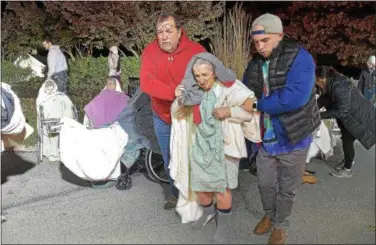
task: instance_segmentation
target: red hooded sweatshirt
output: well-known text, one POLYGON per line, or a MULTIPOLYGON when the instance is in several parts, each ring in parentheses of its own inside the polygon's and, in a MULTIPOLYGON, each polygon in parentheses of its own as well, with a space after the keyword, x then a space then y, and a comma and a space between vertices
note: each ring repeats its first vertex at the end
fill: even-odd
POLYGON ((166 123, 171 123, 170 108, 175 98, 175 89, 183 80, 186 68, 187 65, 193 56, 199 53, 206 51, 201 45, 190 40, 186 35, 185 31, 183 29, 178 48, 172 53, 167 53, 161 50, 156 39, 145 48, 141 57, 140 82, 140 86, 142 91, 151 97, 152 110, 166 123))

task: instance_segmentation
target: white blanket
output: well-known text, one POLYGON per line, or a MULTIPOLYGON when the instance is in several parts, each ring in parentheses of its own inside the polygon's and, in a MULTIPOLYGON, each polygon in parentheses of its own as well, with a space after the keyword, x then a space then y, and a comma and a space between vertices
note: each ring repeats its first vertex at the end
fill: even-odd
MULTIPOLYGON (((9 135, 13 135, 20 134, 25 128, 26 126, 26 133, 24 139, 28 137, 32 134, 34 130, 31 126, 27 124, 21 107, 20 101, 17 95, 12 91, 11 86, 5 83, 1 83, 1 87, 6 91, 11 94, 14 100, 14 112, 11 119, 9 124, 5 127, 1 129, 1 134, 9 135)), ((4 150, 4 143, 2 138, 1 140, 1 152, 5 151, 4 150)), ((2 98, 2 107, 5 107, 4 102, 2 98)))
POLYGON ((122 129, 120 125, 116 122, 107 128, 95 129, 90 130, 85 128, 83 125, 69 118, 63 118, 61 121, 63 125, 62 125, 60 133, 60 157, 63 164, 76 175, 81 178, 86 180, 95 181, 115 179, 120 175, 120 159, 124 151, 124 148, 128 141, 128 134, 122 129))
POLYGON ((330 132, 322 119, 319 129, 315 132, 313 134, 313 140, 311 144, 307 155, 306 162, 307 163, 309 163, 311 159, 317 155, 319 153, 321 154, 323 159, 326 159, 333 155, 334 148, 336 144, 336 140, 335 138, 330 132))
MULTIPOLYGON (((189 177, 189 148, 194 139, 195 134, 191 110, 187 110, 184 114, 177 113, 181 108, 176 100, 172 105, 171 110, 172 122, 170 142, 170 161, 169 165, 171 178, 174 179, 174 184, 179 191, 179 196, 176 208, 177 213, 181 216, 182 223, 195 222, 202 214, 202 207, 197 203, 195 194, 190 190, 189 177)), ((252 114, 244 113, 245 117, 240 116, 237 118, 229 118, 223 121, 222 128, 225 144, 225 154, 239 159, 247 156, 245 141, 245 132, 242 127, 244 123, 250 120, 258 120, 254 117, 250 116, 252 114)), ((242 105, 247 98, 252 98, 255 94, 244 86, 240 81, 236 81, 234 85, 229 88, 222 86, 217 86, 215 92, 218 99, 216 107, 238 107, 242 105)), ((255 127, 255 122, 252 125, 247 127, 247 132, 254 131, 251 135, 260 135, 259 128, 255 127)))
MULTIPOLYGON (((320 126, 313 134, 313 141, 310 146, 309 150, 307 154, 306 163, 310 163, 310 160, 314 157, 319 153, 320 153, 323 159, 326 159, 333 155, 334 148, 336 145, 336 140, 334 136, 328 128, 325 123, 325 120, 321 120, 321 122, 320 126)), ((320 111, 325 111, 325 108, 321 108, 320 111)), ((316 99, 318 99, 320 95, 316 95, 316 99)))
POLYGON ((243 83, 238 80, 230 87, 218 86, 215 87, 214 91, 218 99, 216 107, 230 107, 231 111, 231 117, 222 121, 222 130, 225 144, 224 149, 227 156, 240 159, 240 158, 247 157, 247 150, 244 138, 246 138, 256 143, 261 141, 261 137, 259 123, 259 114, 251 113, 244 111, 241 107, 246 100, 255 96, 254 92, 248 89, 243 83), (238 109, 245 113, 239 114, 234 114, 238 109))

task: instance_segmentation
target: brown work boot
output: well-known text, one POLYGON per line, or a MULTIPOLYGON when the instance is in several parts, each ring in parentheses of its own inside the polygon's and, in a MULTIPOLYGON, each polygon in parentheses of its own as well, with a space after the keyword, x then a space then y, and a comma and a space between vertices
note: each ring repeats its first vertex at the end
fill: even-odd
POLYGON ((177 203, 177 199, 174 197, 172 197, 168 199, 164 206, 165 211, 166 210, 170 210, 175 209, 177 203))
POLYGON ((285 229, 279 228, 274 228, 269 238, 268 244, 285 244, 286 234, 284 230, 285 229))
POLYGON ((260 235, 264 234, 268 232, 269 232, 272 227, 272 223, 270 217, 266 216, 264 216, 258 223, 255 228, 254 231, 255 234, 260 235))
POLYGON ((307 183, 310 184, 314 184, 318 182, 318 178, 312 175, 304 175, 302 178, 302 182, 303 184, 307 183))

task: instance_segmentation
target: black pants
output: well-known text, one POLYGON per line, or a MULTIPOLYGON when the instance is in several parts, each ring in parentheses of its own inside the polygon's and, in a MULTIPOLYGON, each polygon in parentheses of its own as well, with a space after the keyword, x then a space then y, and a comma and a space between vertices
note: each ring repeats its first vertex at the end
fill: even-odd
POLYGON ((354 143, 355 139, 353 135, 345 128, 341 121, 337 120, 337 124, 340 129, 341 133, 342 146, 344 155, 344 167, 347 169, 351 169, 352 165, 355 155, 354 143))

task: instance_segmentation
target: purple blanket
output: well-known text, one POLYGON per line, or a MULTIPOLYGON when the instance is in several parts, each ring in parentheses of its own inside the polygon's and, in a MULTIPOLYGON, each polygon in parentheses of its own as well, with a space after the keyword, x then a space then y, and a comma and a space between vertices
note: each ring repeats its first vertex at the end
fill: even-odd
POLYGON ((113 122, 119 115, 123 110, 128 103, 129 97, 123 93, 106 89, 104 90, 85 106, 84 110, 88 118, 92 121, 94 128, 100 128, 102 125, 113 122))

